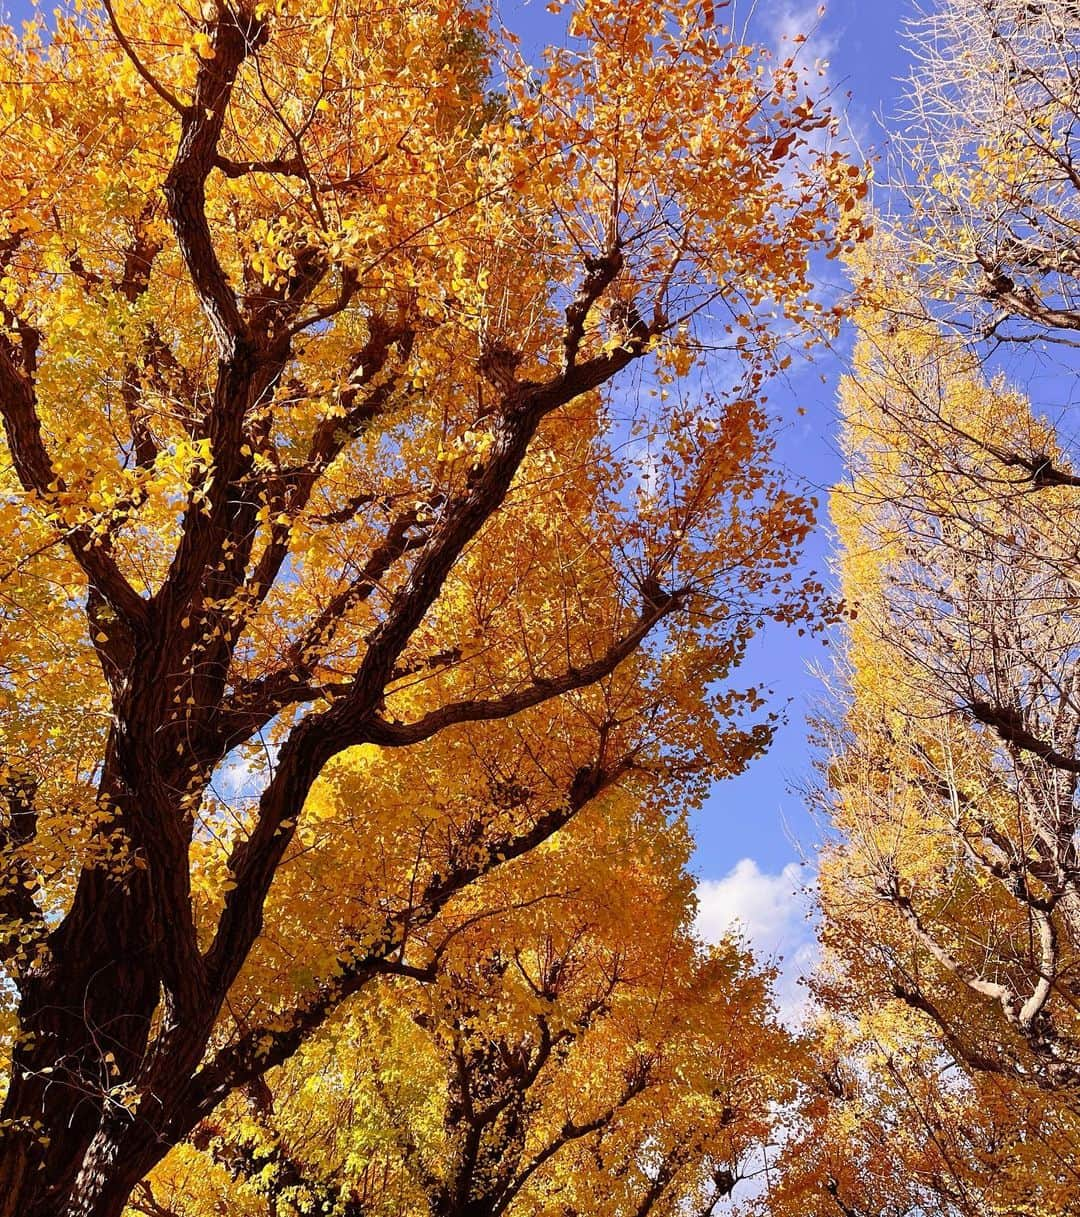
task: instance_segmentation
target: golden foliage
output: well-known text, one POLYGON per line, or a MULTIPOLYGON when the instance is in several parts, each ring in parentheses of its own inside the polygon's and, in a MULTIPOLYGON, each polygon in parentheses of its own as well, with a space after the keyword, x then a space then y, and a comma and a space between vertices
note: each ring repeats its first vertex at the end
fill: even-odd
POLYGON ((760 752, 771 732, 759 693, 728 681, 763 618, 790 620, 812 613, 821 588, 793 584, 790 565, 813 515, 773 468, 760 390, 790 340, 834 331, 838 316, 811 292, 809 259, 859 240, 863 175, 820 141, 832 124, 794 62, 774 64, 718 23, 713 4, 581 2, 567 13, 569 42, 530 67, 486 9, 448 0, 343 6, 330 0, 210 0, 195 12, 170 0, 102 0, 0 34, 0 324, 2 605, 0 905, 9 1078, 2 1116, 0 1214, 41 1217, 58 1207, 115 1217, 140 1179, 228 1098, 285 1064, 382 977, 427 978, 490 877, 549 841, 585 809, 625 797, 660 818, 760 752), (706 362, 727 388, 702 390, 706 362))

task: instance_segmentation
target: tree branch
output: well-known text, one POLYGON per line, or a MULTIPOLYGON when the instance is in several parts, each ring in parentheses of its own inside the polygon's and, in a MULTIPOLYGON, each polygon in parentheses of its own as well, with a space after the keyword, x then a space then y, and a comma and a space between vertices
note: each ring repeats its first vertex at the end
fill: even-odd
MULTIPOLYGON (((58 475, 46 449, 38 414, 36 394, 31 380, 15 367, 6 343, 0 341, 0 414, 15 470, 24 489, 50 505, 68 488, 58 475)), ((92 584, 130 628, 146 623, 148 605, 127 581, 110 555, 97 541, 88 525, 82 524, 62 530, 69 549, 92 584)))
POLYGON ((17 977, 21 977, 32 959, 36 946, 46 938, 49 929, 33 895, 39 883, 30 861, 22 850, 35 839, 39 815, 36 804, 37 783, 0 763, 0 798, 7 806, 7 822, 0 822, 0 962, 11 967, 17 977))
POLYGON ((1001 1006, 1008 1020, 1014 1024, 1017 1020, 1015 995, 1006 985, 983 979, 975 970, 958 959, 935 939, 924 926, 909 897, 902 894, 897 884, 893 883, 879 889, 880 894, 899 910, 915 937, 944 970, 979 995, 993 1000, 1001 1006))
MULTIPOLYGON (((432 967, 412 967, 392 958, 400 952, 410 931, 431 920, 454 895, 488 872, 533 850, 574 818, 581 810, 622 776, 629 764, 627 759, 605 768, 601 760, 578 771, 570 785, 565 802, 541 814, 528 829, 491 839, 467 860, 451 868, 447 875, 433 875, 416 905, 396 915, 383 940, 371 945, 364 954, 342 956, 337 975, 322 980, 305 1004, 294 1010, 284 1028, 260 1028, 249 1032, 236 1043, 220 1052, 193 1078, 191 1102, 182 1109, 199 1112, 198 1119, 208 1114, 227 1093, 284 1061, 345 1001, 376 976, 388 974, 409 975, 416 979, 432 979, 432 967)), ((209 966, 228 975, 232 961, 229 940, 219 937, 230 929, 224 916, 217 940, 208 955, 209 966)))
POLYGON ((564 338, 564 371, 574 368, 584 336, 588 315, 600 297, 616 278, 623 266, 623 257, 621 249, 617 242, 600 256, 585 258, 585 274, 580 290, 565 311, 566 327, 564 338))
POLYGON ((1050 765, 1069 773, 1080 774, 1080 759, 1059 752, 1052 745, 1041 740, 1027 729, 1021 714, 1014 709, 997 706, 977 699, 968 703, 968 708, 977 721, 993 728, 1003 741, 1020 749, 1032 753, 1050 765))
POLYGON ((164 86, 147 68, 118 23, 111 0, 102 0, 114 35, 118 43, 139 75, 151 88, 154 92, 182 117, 189 115, 190 107, 180 102, 173 93, 164 86))
POLYGON ((386 747, 403 747, 427 739, 450 726, 468 722, 490 721, 509 717, 575 690, 589 686, 609 675, 627 658, 637 650, 650 631, 662 620, 685 604, 689 593, 687 589, 680 589, 656 603, 646 605, 633 628, 599 659, 580 668, 570 668, 558 677, 537 680, 529 687, 489 699, 472 699, 451 703, 429 713, 412 723, 402 723, 375 717, 370 718, 369 737, 371 741, 386 747))
POLYGON ((223 359, 234 356, 238 344, 250 343, 250 335, 239 309, 238 302, 217 256, 206 215, 206 181, 217 157, 217 148, 239 66, 247 56, 267 39, 267 23, 248 13, 244 5, 222 7, 213 28, 213 58, 200 60, 191 106, 179 108, 182 116, 181 136, 174 161, 162 188, 169 207, 169 216, 197 296, 212 327, 223 359))
POLYGON ((557 1135, 542 1149, 538 1151, 526 1167, 516 1176, 492 1210, 493 1217, 501 1217, 530 1178, 547 1162, 561 1151, 565 1146, 607 1126, 618 1112, 647 1088, 650 1078, 647 1062, 643 1062, 633 1072, 622 1093, 615 1102, 602 1112, 586 1122, 578 1124, 568 1117, 557 1135))

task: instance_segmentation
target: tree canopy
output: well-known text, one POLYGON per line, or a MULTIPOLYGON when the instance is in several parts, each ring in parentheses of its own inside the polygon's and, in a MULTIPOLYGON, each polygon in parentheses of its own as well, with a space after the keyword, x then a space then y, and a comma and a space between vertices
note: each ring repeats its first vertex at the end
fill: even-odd
MULTIPOLYGON (((295 1057, 348 1041, 340 1064, 385 1105, 418 1204, 462 1180, 445 1111, 414 1112, 386 1056, 404 1052, 433 1078, 456 1054, 476 994, 516 1011, 487 1049, 468 1043, 469 1087, 511 1087, 504 1126, 521 1104, 520 1070, 546 1091, 543 1019, 524 996, 530 984, 579 1038, 593 1035, 588 996, 624 950, 579 913, 589 979, 548 996, 535 925, 513 919, 500 948, 468 916, 528 903, 529 856, 560 841, 603 871, 605 856, 563 830, 586 813, 598 827, 627 799, 665 833, 714 778, 740 770, 770 738, 760 692, 729 679, 761 621, 811 615, 822 589, 791 574, 814 511, 773 465, 763 387, 791 343, 834 331, 838 312, 813 289, 811 260, 859 240, 864 175, 827 144, 831 121, 795 60, 776 62, 733 37, 713 3, 580 1, 566 10, 567 42, 530 66, 486 10, 456 1, 211 0, 194 11, 172 0, 102 0, 1 32, 0 145, 0 521, 5 541, 0 583, 0 943, 6 1080, 0 1122, 0 1215, 115 1217, 176 1144, 215 1145, 227 1175, 265 1143, 211 1131, 247 1095, 266 1111, 266 1075, 296 1086, 295 1057), (381 1029, 360 993, 400 994, 381 1029)), ((679 1092, 647 1134, 614 1122, 600 1149, 637 1191, 670 1174, 664 1198, 721 1193, 726 1177, 685 1130, 713 1118, 723 1138, 752 1135, 712 1108, 684 1116, 701 1078, 656 1077, 679 1092), (643 1144, 663 1158, 657 1174, 632 1155, 643 1144)), ((765 993, 736 956, 701 962, 683 942, 679 975, 643 982, 661 997, 686 991, 686 1053, 741 984, 767 1038, 765 993)), ((634 1098, 619 1087, 650 1085, 648 1030, 610 1053, 561 1136, 634 1098)), ((553 1132, 543 1101, 497 1151, 502 1196, 553 1132)), ((612 999, 602 1021, 617 1046, 634 1004, 612 999)), ((579 947, 551 931, 551 958, 570 965, 579 947)), ((316 1155, 289 1168, 345 1169, 316 1155)))
POLYGON ((770 1211, 901 1217, 1074 1212, 1077 1177, 1077 952, 1080 947, 1077 774, 1076 454, 1070 404, 1075 377, 1076 275, 1077 6, 1067 0, 942 0, 911 26, 914 59, 890 196, 880 198, 879 237, 851 258, 858 338, 840 394, 846 476, 832 496, 849 620, 833 701, 821 715, 822 771, 818 801, 833 833, 821 856, 823 964, 815 983, 822 1007, 814 1034, 815 1074, 804 1086, 770 1211))

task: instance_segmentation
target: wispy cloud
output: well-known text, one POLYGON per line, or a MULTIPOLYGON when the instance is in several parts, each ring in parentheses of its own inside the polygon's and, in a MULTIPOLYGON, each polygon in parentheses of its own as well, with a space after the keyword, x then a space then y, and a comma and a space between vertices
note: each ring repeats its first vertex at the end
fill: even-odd
POLYGON ((816 3, 779 5, 770 13, 767 37, 775 54, 782 58, 795 55, 799 63, 808 70, 816 68, 824 73, 826 88, 829 82, 828 65, 837 47, 837 32, 827 24, 827 14, 821 12, 822 6, 816 3))

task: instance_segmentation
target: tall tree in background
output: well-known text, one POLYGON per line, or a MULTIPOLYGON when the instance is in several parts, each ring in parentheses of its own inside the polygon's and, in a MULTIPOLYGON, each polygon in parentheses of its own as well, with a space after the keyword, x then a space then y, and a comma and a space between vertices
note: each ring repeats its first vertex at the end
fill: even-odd
POLYGON ((1070 0, 942 0, 910 26, 916 63, 898 136, 900 206, 879 225, 889 234, 852 268, 863 301, 858 344, 842 396, 848 476, 834 493, 844 589, 853 613, 837 705, 823 724, 825 810, 838 834, 822 861, 825 961, 817 985, 824 1004, 818 1067, 789 1140, 772 1211, 896 1215, 1072 1212, 1080 1168, 1080 1024, 1077 1020, 1079 727, 1075 475, 1068 410, 1073 389, 1080 182, 1076 175, 1080 23, 1070 0))
POLYGON ((847 708, 822 724, 827 812, 839 837, 821 860, 826 958, 817 989, 836 1025, 826 1046, 799 1149, 788 1147, 790 1203, 798 1205, 815 1174, 822 1212, 840 1201, 853 1213, 1071 1212, 1080 1164, 1080 1003, 1079 702, 1075 514, 1068 485, 1034 490, 1024 476, 1005 477, 987 447, 1008 436, 1069 470, 1049 428, 1034 419, 1022 394, 985 381, 977 361, 947 338, 864 319, 863 334, 843 394, 850 479, 834 492, 845 596, 853 610, 844 674, 847 708))
POLYGON ((326 0, 210 0, 194 13, 176 3, 114 0, 0 36, 2 129, 0 411, 3 420, 0 895, 8 1083, 0 1116, 0 1215, 116 1217, 137 1181, 227 1097, 287 1060, 356 992, 380 975, 427 973, 433 948, 424 928, 476 878, 535 847, 618 784, 681 799, 758 752, 769 732, 730 722, 758 698, 716 691, 764 615, 800 616, 813 589, 791 589, 787 570, 811 513, 771 472, 759 394, 783 332, 832 323, 808 287, 808 257, 857 236, 858 173, 807 143, 827 124, 793 63, 772 67, 715 23, 714 4, 576 5, 566 46, 531 70, 476 10, 450 0, 344 7, 326 0), (300 865, 315 782, 340 782, 362 746, 368 770, 350 805, 349 828, 300 865), (717 401, 677 387, 711 348, 733 388, 717 401), (646 360, 655 386, 616 400, 598 392, 646 360))

